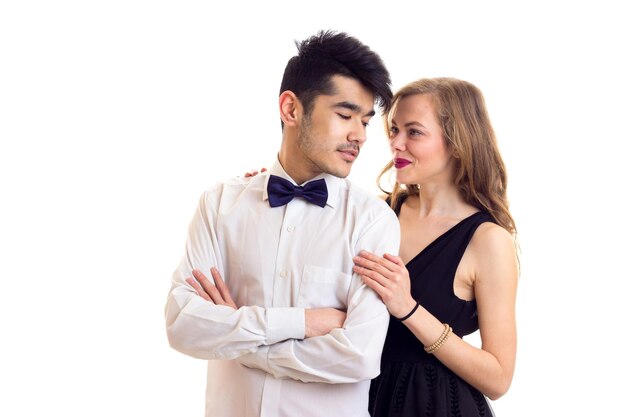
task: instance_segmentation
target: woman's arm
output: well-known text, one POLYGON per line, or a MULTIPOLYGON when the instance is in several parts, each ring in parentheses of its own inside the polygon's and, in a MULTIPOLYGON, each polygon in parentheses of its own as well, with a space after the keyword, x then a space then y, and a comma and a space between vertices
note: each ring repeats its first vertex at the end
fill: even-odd
MULTIPOLYGON (((433 354, 452 371, 491 399, 498 399, 510 388, 514 370, 516 353, 516 331, 515 308, 518 274, 515 245, 510 234, 502 228, 492 223, 484 223, 477 230, 466 251, 473 280, 474 293, 477 303, 480 333, 482 344, 481 348, 476 348, 451 332, 445 342, 433 354)), ((383 258, 364 252, 360 257, 355 257, 355 271, 363 276, 364 282, 379 294, 394 317, 403 317, 412 310, 416 301, 411 297, 409 275, 400 258, 387 255, 383 258)), ((430 346, 438 340, 444 331, 444 324, 421 306, 403 322, 425 346, 430 346)))

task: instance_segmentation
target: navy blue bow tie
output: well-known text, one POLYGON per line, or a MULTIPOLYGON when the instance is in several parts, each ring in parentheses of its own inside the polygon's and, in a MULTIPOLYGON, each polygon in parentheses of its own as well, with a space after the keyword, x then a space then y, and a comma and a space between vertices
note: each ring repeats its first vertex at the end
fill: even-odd
POLYGON ((270 207, 276 207, 284 205, 288 203, 295 197, 301 197, 312 203, 321 207, 325 206, 328 196, 328 190, 324 179, 315 180, 308 183, 303 186, 298 186, 283 178, 275 175, 270 175, 267 187, 270 207))

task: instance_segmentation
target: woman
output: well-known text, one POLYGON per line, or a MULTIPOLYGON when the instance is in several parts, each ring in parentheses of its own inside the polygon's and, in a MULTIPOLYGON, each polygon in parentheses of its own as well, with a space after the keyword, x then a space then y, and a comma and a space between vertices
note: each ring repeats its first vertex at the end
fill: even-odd
POLYGON ((508 390, 513 376, 516 352, 515 307, 518 273, 514 220, 509 212, 506 194, 507 177, 480 89, 467 82, 450 78, 421 79, 409 84, 394 95, 391 110, 385 119, 393 159, 384 169, 378 180, 394 167, 396 184, 386 198, 399 217, 402 235, 399 257, 388 255, 379 257, 367 252, 355 257, 354 271, 362 276, 364 282, 379 294, 392 316, 382 357, 381 373, 371 384, 369 409, 372 416, 491 416, 492 412, 485 397, 495 400, 508 390), (481 348, 474 347, 461 338, 480 328, 481 348))

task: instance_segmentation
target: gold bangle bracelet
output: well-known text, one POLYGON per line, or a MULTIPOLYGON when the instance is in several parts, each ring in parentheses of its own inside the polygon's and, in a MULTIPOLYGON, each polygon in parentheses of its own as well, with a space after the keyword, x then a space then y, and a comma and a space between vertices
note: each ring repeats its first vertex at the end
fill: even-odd
POLYGON ((442 333, 438 339, 431 345, 426 347, 424 347, 424 349, 427 353, 431 354, 437 351, 446 341, 452 331, 452 329, 447 323, 443 323, 444 325, 444 329, 442 333))
POLYGON ((446 341, 450 333, 451 332, 448 332, 439 344, 435 346, 427 352, 430 354, 433 354, 441 348, 446 341))

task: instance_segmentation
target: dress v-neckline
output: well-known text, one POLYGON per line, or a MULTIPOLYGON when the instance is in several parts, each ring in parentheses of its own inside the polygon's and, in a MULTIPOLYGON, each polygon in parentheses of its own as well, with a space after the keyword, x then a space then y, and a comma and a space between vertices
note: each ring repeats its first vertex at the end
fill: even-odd
POLYGON ((464 223, 473 217, 482 212, 478 211, 464 218, 451 227, 436 238, 427 245, 407 262, 406 261, 405 266, 407 266, 427 251, 438 242, 448 235, 453 231, 459 227, 464 223))

